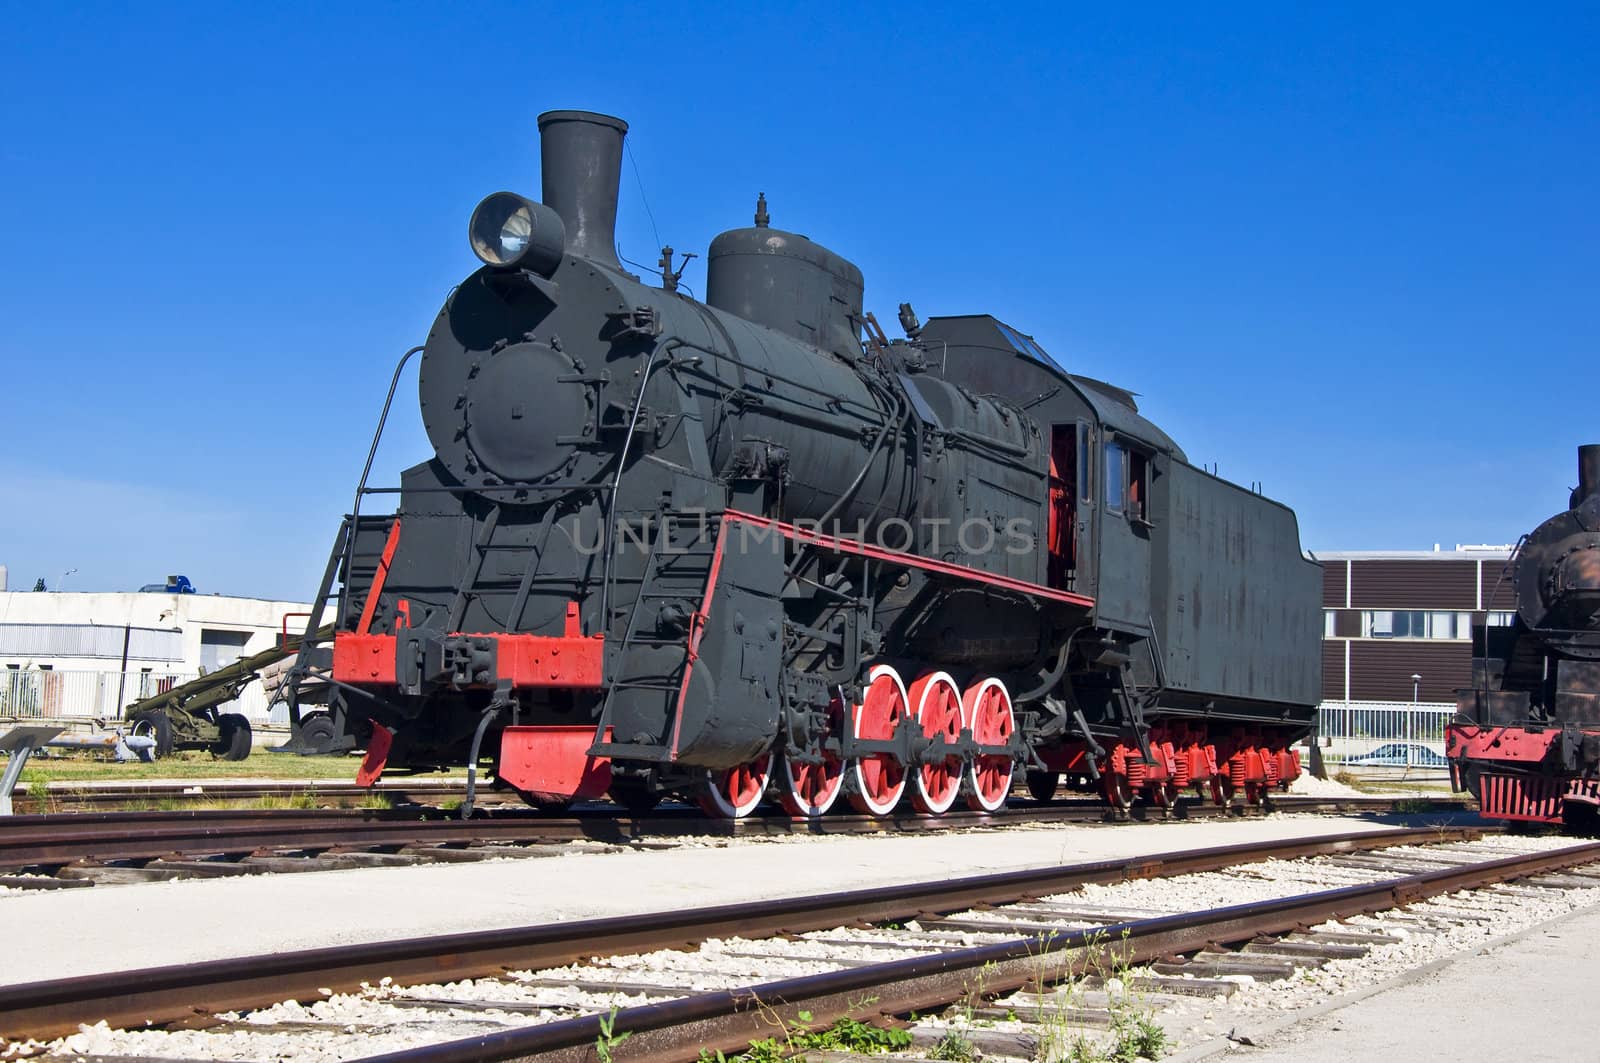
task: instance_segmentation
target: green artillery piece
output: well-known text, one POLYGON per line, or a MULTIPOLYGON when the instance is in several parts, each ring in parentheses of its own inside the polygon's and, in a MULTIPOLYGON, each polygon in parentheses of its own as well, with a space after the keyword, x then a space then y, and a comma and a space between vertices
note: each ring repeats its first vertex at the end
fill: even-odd
MULTIPOLYGON (((166 756, 176 749, 205 749, 224 760, 241 761, 248 757, 252 747, 252 733, 248 719, 240 713, 219 710, 236 699, 250 683, 258 679, 263 669, 298 652, 303 638, 289 635, 275 646, 160 693, 127 705, 123 717, 131 723, 133 735, 154 738, 156 756, 166 756)), ((313 640, 331 638, 332 629, 330 625, 314 633, 313 640)))

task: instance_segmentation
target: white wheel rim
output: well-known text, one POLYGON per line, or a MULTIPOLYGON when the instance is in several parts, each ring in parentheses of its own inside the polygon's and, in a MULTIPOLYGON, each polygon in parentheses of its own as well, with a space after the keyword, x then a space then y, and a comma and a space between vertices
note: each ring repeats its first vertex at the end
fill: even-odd
POLYGON ((705 790, 702 796, 703 805, 710 811, 725 818, 734 819, 746 817, 758 807, 771 780, 771 754, 763 754, 766 764, 764 770, 755 776, 759 781, 759 786, 753 788, 753 794, 737 804, 726 793, 722 782, 726 772, 708 772, 705 790))
MULTIPOLYGON (((958 769, 955 785, 950 787, 947 797, 937 800, 928 791, 921 764, 914 766, 910 773, 914 792, 914 800, 919 809, 927 814, 938 815, 945 813, 954 805, 961 791, 965 772, 963 768, 958 769)), ((948 673, 940 671, 921 678, 913 685, 922 684, 920 695, 914 704, 908 703, 914 721, 922 723, 924 706, 941 683, 946 684, 953 693, 960 729, 970 726, 961 698, 960 688, 948 673)))
MULTIPOLYGON (((1006 771, 1006 784, 997 797, 992 800, 985 796, 979 784, 977 760, 968 760, 964 773, 967 785, 969 806, 979 811, 995 812, 1005 805, 1015 767, 1014 762, 1009 762, 1006 771)), ((1008 691, 1000 680, 990 677, 983 680, 963 697, 963 713, 966 725, 975 729, 978 723, 976 712, 984 697, 992 689, 998 689, 1004 699, 1006 717, 1010 719, 1013 732, 1015 727, 1014 709, 1008 691)))
POLYGON ((785 757, 782 768, 784 791, 782 797, 782 802, 786 810, 792 815, 813 818, 823 815, 833 807, 843 789, 844 775, 843 771, 835 778, 833 784, 819 803, 813 804, 801 798, 798 783, 794 776, 791 764, 785 757))
MULTIPOLYGON (((908 770, 904 771, 900 782, 886 799, 877 800, 869 793, 859 757, 851 758, 849 767, 856 789, 856 795, 871 814, 881 816, 886 815, 893 811, 904 795, 908 770)), ((883 678, 891 679, 903 703, 909 708, 909 701, 904 684, 896 670, 891 666, 881 664, 873 667, 869 673, 869 688, 883 678)), ((860 726, 863 713, 860 705, 852 708, 852 736, 861 739, 860 726)))

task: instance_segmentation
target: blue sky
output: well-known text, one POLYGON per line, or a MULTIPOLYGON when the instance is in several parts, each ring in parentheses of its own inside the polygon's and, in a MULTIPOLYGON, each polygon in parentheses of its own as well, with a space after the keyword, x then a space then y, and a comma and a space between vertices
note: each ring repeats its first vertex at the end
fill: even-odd
MULTIPOLYGON (((1428 548, 1435 542, 1510 542, 1564 502, 1578 443, 1599 441, 1596 174, 1600 172, 1600 16, 1577 5, 1263 6, 769 5, 51 5, 0 1, 0 356, 6 400, 0 423, 0 556, 14 589, 73 570, 67 589, 127 589, 183 571, 203 590, 295 598, 310 595, 355 482, 395 358, 424 336, 450 286, 474 267, 464 230, 475 201, 500 187, 538 194, 536 114, 580 107, 622 115, 633 125, 618 233, 624 255, 651 264, 661 242, 702 253, 716 231, 748 223, 756 191, 768 193, 774 224, 806 233, 861 265, 880 320, 906 299, 922 314, 991 312, 1034 336, 1065 365, 1141 392, 1143 409, 1200 461, 1294 505, 1309 549, 1428 548)), ((428 455, 411 377, 402 387, 379 465, 379 480, 428 455)))

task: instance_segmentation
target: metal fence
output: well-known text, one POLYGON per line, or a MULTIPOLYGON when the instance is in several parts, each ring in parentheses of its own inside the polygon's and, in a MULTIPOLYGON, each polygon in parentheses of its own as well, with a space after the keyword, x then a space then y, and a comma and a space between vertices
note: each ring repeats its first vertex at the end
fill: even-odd
MULTIPOLYGON (((0 672, 0 718, 45 719, 121 719, 122 707, 198 677, 196 672, 169 672, 20 669, 0 672)), ((240 712, 253 722, 280 722, 287 719, 286 710, 281 704, 268 709, 267 695, 258 681, 253 683, 221 711, 240 712)))
POLYGON ((1454 704, 1373 702, 1324 702, 1319 706, 1318 723, 1323 758, 1330 771, 1342 767, 1384 769, 1395 768, 1446 770, 1444 759, 1444 729, 1456 710, 1454 704))

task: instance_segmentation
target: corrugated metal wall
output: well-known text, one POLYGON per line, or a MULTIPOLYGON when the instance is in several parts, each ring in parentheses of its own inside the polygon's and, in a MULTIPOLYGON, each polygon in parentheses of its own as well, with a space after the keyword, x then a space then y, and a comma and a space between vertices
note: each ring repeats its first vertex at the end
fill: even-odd
POLYGON ((121 659, 127 634, 129 660, 174 662, 183 660, 182 630, 83 624, 0 624, 0 656, 79 657, 121 659))
POLYGON ((1515 587, 1510 569, 1507 564, 1497 561, 1483 561, 1481 565, 1483 608, 1495 610, 1512 610, 1516 609, 1515 594, 1515 587))
POLYGON ((1454 702, 1456 688, 1469 686, 1471 682, 1471 643, 1467 641, 1389 640, 1351 640, 1350 690, 1345 700, 1410 702, 1413 694, 1412 674, 1420 674, 1422 678, 1419 700, 1423 702, 1454 702))
POLYGON ((1356 561, 1352 567, 1352 607, 1359 609, 1401 609, 1468 610, 1477 608, 1478 560, 1389 560, 1371 559, 1356 561))
POLYGON ((1342 640, 1325 640, 1322 649, 1323 681, 1323 701, 1342 701, 1349 700, 1345 686, 1346 642, 1342 640))
POLYGON ((1346 603, 1347 578, 1350 562, 1346 560, 1323 560, 1323 604, 1325 608, 1343 608, 1346 603))

